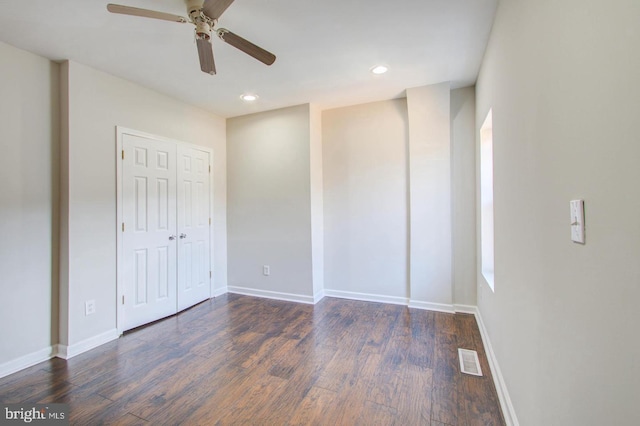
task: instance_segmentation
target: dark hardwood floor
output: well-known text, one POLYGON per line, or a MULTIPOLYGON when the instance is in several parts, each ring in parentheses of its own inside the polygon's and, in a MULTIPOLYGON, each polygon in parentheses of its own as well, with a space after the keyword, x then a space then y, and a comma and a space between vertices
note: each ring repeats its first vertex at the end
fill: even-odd
POLYGON ((0 403, 69 403, 71 424, 84 425, 113 424, 191 425, 236 424, 259 425, 504 425, 477 325, 472 315, 436 313, 393 305, 326 298, 314 306, 229 294, 203 303, 178 315, 125 334, 122 338, 68 360, 52 359, 0 380, 0 403), (484 377, 464 375, 459 372, 458 347, 478 350, 484 377))

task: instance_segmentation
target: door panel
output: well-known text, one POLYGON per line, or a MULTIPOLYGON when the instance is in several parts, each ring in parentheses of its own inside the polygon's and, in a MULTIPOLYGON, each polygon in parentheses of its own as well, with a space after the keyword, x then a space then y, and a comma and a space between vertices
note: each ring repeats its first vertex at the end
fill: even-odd
POLYGON ((178 172, 178 205, 182 207, 177 213, 179 241, 178 246, 178 310, 182 310, 210 297, 210 243, 209 234, 210 202, 210 174, 209 170, 210 162, 209 153, 194 148, 182 146, 178 148, 179 165, 178 172))
POLYGON ((124 331, 177 312, 176 272, 177 238, 169 239, 176 234, 176 146, 172 143, 154 140, 128 134, 123 134, 123 147, 125 154, 123 161, 122 198, 124 230, 123 241, 123 285, 125 301, 124 306, 124 331))
POLYGON ((135 264, 134 268, 135 280, 134 284, 135 292, 135 296, 134 300, 135 306, 145 305, 147 303, 148 285, 147 276, 148 278, 147 255, 147 249, 139 249, 134 252, 135 260, 135 264))

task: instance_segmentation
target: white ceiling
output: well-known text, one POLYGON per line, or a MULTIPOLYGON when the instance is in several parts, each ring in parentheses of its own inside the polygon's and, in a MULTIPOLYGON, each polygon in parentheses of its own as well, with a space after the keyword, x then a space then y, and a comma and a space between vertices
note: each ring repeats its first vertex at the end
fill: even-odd
POLYGON ((229 117, 305 103, 314 103, 325 109, 404 96, 406 88, 451 81, 453 87, 461 87, 475 83, 498 0, 236 0, 220 19, 218 27, 224 27, 276 54, 277 60, 270 68, 216 38, 213 42, 218 75, 210 76, 200 71, 192 25, 108 13, 105 5, 110 2, 173 13, 186 16, 185 0, 3 0, 0 4, 0 40, 56 61, 69 59, 137 83, 203 108, 223 117, 229 117), (249 106, 238 98, 244 91, 259 94, 259 101, 249 106), (369 68, 382 63, 389 66, 389 72, 381 76, 370 74, 369 68))

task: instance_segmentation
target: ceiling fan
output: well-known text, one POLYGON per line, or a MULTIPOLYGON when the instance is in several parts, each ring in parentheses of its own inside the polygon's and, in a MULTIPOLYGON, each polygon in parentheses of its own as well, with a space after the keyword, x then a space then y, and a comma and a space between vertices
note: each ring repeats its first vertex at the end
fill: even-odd
POLYGON ((187 6, 188 18, 168 13, 114 4, 107 4, 108 12, 157 19, 181 23, 190 23, 195 25, 195 32, 197 48, 201 70, 206 73, 214 75, 216 71, 211 40, 211 33, 214 32, 222 40, 267 65, 273 64, 276 59, 275 55, 224 28, 214 28, 223 12, 232 4, 234 0, 186 0, 187 6))

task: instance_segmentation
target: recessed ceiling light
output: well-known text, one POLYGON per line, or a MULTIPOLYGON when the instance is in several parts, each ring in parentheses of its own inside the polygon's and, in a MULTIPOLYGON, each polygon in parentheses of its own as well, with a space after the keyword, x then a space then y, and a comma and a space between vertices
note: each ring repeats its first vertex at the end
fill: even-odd
POLYGON ((258 96, 254 94, 244 94, 240 96, 243 101, 250 102, 256 101, 258 98, 258 96))
POLYGON ((371 69, 371 72, 378 75, 386 73, 388 71, 388 67, 383 65, 377 65, 371 69))

